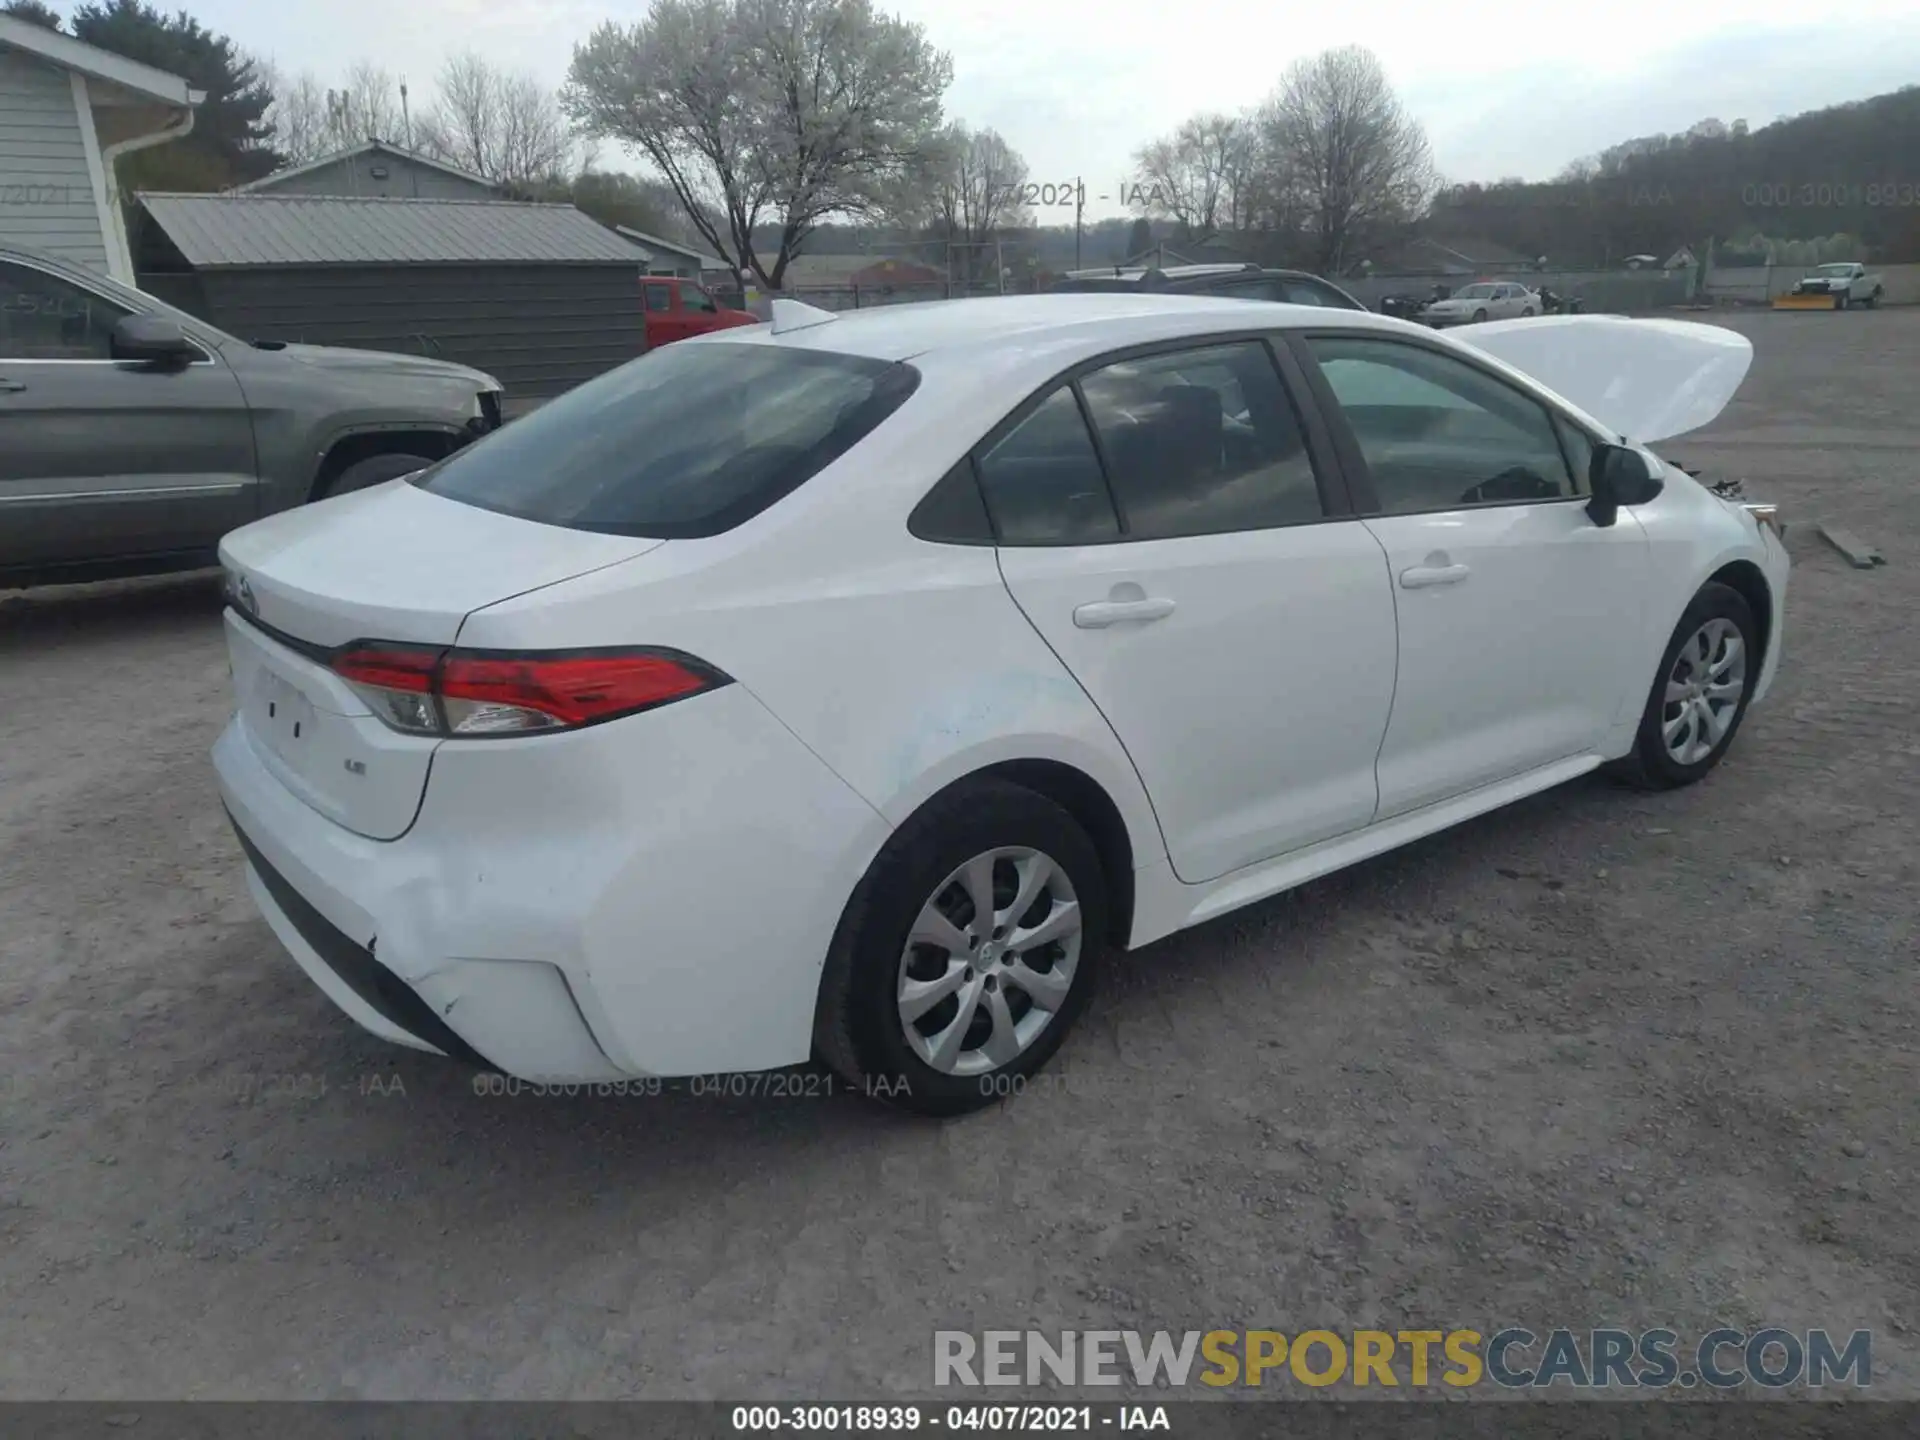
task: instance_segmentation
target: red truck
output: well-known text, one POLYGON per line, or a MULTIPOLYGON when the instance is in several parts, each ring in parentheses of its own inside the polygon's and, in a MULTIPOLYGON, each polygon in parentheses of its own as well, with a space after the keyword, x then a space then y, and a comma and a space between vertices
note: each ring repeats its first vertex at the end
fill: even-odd
POLYGON ((707 289, 696 281, 674 277, 647 276, 641 279, 644 302, 644 340, 648 350, 667 343, 716 330, 760 323, 756 316, 746 311, 723 307, 707 289))

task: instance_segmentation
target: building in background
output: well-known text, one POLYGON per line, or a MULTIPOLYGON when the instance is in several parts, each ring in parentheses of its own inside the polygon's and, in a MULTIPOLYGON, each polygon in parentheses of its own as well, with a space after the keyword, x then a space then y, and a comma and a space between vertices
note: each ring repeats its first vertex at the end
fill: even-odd
POLYGON ((734 271, 725 261, 685 244, 627 226, 621 225, 613 228, 645 254, 646 274, 691 279, 726 288, 737 288, 739 283, 734 271))
POLYGON ((128 284, 134 283, 134 268, 115 175, 117 157, 184 136, 192 129, 195 109, 206 97, 179 77, 22 20, 0 15, 0 238, 86 266, 128 284))
POLYGON ((142 195, 136 250, 140 287, 245 339, 336 345, 434 356, 478 368, 501 378, 513 401, 551 397, 643 353, 641 278, 646 258, 633 244, 571 205, 494 201, 361 198, 253 193, 142 195))
POLYGON ((283 169, 239 188, 237 193, 457 200, 502 199, 502 189, 485 177, 385 141, 370 139, 362 144, 283 169))

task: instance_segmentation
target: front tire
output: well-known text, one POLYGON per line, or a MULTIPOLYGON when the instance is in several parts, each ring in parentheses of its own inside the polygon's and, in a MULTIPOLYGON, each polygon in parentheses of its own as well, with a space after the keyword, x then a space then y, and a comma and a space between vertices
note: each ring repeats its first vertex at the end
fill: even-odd
POLYGON ((1666 649, 1646 703, 1632 753, 1609 768, 1616 777, 1643 789, 1671 789, 1696 783, 1720 763, 1737 733, 1761 670, 1758 629, 1750 604, 1739 592, 1717 582, 1703 585, 1683 614, 1666 649))
POLYGON ((1104 961, 1109 891, 1096 848, 1076 819, 1052 800, 1004 780, 965 781, 934 799, 894 834, 849 903, 828 957, 815 1028, 816 1051, 845 1081, 873 1096, 925 1115, 952 1116, 975 1110, 1013 1093, 1053 1055, 1084 1008, 1104 961))
POLYGON ((1475 310, 1471 318, 1472 323, 1484 323, 1488 318, 1488 312, 1484 308, 1475 310))

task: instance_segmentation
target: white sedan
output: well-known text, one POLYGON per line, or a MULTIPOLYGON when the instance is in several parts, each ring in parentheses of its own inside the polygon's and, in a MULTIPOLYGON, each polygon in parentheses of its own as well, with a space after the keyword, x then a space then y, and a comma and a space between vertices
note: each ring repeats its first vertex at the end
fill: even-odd
POLYGON ((227 537, 228 637, 238 711, 213 752, 256 902, 286 950, 343 1011, 376 1035, 536 1082, 615 1084, 825 1062, 850 1085, 932 1113, 955 1113, 1004 1094, 1059 1047, 1111 957, 1607 764, 1647 786, 1684 786, 1712 770, 1778 667, 1788 559, 1763 510, 1722 500, 1642 447, 1710 420, 1743 380, 1752 349, 1731 331, 1674 322, 1575 317, 1477 326, 1471 345, 1386 317, 1229 299, 1091 294, 969 300, 830 315, 778 300, 772 323, 675 344, 616 370, 414 476, 251 524, 227 537))
POLYGON ((1447 298, 1430 302, 1421 313, 1421 318, 1436 328, 1534 316, 1541 311, 1539 295, 1517 282, 1478 282, 1461 288, 1447 298))

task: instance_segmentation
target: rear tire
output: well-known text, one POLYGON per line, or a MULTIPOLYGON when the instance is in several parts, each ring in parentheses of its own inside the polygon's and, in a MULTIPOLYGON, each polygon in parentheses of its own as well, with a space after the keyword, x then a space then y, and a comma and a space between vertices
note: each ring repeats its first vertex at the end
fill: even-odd
POLYGON ((431 458, 410 454, 383 454, 369 457, 349 465, 322 485, 316 499, 326 499, 373 486, 428 467, 436 462, 431 458))
POLYGON ((1631 754, 1607 767, 1614 777, 1639 789, 1665 790, 1696 783, 1720 763, 1736 736, 1759 677, 1762 658, 1758 645, 1758 627, 1748 601, 1738 592, 1720 583, 1708 583, 1695 595, 1674 630, 1649 693, 1631 754))
POLYGON ((963 782, 931 801, 890 839, 849 902, 827 960, 815 1025, 816 1052, 843 1080, 877 1098, 930 1117, 960 1115, 1014 1094, 1055 1052, 1091 996, 1105 958, 1109 888, 1095 846, 1073 816, 1049 798, 997 778, 963 782), (977 885, 991 888, 992 923, 978 924, 977 885))

